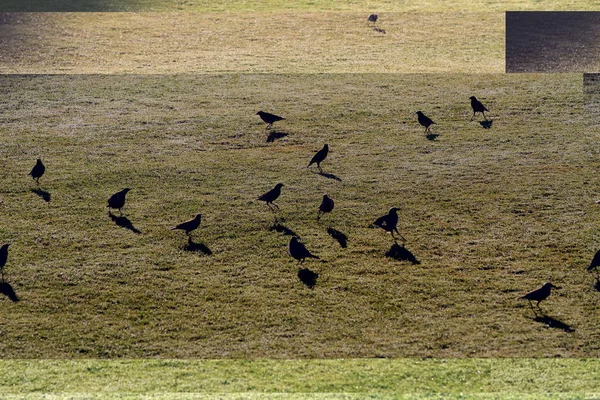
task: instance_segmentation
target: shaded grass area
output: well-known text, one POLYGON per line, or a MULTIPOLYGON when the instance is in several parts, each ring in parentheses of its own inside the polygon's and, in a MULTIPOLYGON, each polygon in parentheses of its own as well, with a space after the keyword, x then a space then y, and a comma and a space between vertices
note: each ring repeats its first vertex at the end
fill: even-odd
POLYGON ((381 16, 378 24, 386 33, 375 31, 363 13, 342 12, 283 12, 189 13, 17 13, 0 14, 0 72, 38 74, 69 73, 216 73, 249 72, 283 73, 358 72, 452 72, 491 73, 504 71, 504 13, 391 13, 381 16))
POLYGON ((584 271, 600 242, 598 196, 598 134, 585 129, 581 75, 431 75, 357 74, 343 75, 2 76, 0 90, 5 94, 0 109, 0 206, 6 218, 0 226, 0 242, 12 242, 5 274, 20 302, 0 296, 0 351, 5 357, 50 358, 128 357, 215 358, 463 357, 468 356, 591 357, 599 354, 598 294, 591 275, 584 271), (299 234, 307 247, 325 261, 308 260, 303 266, 320 275, 312 290, 298 279, 298 264, 286 253, 290 236, 272 228, 276 222, 299 234), (399 228, 414 259, 385 256, 394 247, 390 235, 370 225, 393 205, 401 210, 399 228), (563 287, 541 305, 549 319, 539 319, 519 296, 547 281, 563 287), (137 233, 112 221, 105 208, 108 196, 125 187, 132 188, 123 212, 137 233), (206 251, 188 251, 186 235, 168 228, 201 212, 202 224, 192 237, 206 251), (277 220, 257 197, 279 182, 284 183, 277 220), (493 127, 485 130, 472 116, 468 98, 475 94, 490 110, 493 127), (51 195, 49 203, 30 191, 36 186, 27 174, 39 156, 48 167, 39 188, 51 195), (286 117, 271 130, 288 134, 273 143, 255 111, 263 109, 286 117), (331 148, 322 170, 342 180, 328 179, 305 166, 325 141, 331 148), (427 140, 413 112, 420 109, 435 120, 436 141, 427 140), (336 201, 336 209, 317 222, 317 210, 324 192, 336 201), (328 227, 346 235, 347 247, 343 249, 328 227))
POLYGON ((506 72, 600 72, 600 12, 507 12, 506 17, 506 72))
POLYGON ((456 11, 483 11, 532 10, 544 11, 549 10, 592 10, 597 9, 597 4, 592 0, 550 0, 542 2, 530 0, 509 0, 503 1, 475 0, 471 1, 461 0, 442 1, 438 0, 411 0, 400 2, 396 2, 376 0, 356 1, 311 0, 289 1, 275 0, 257 1, 235 0, 214 1, 200 0, 77 0, 52 0, 48 1, 34 0, 23 1, 13 0, 4 0, 0 6, 0 12, 23 12, 118 11, 225 11, 233 12, 264 11, 329 11, 396 12, 419 11, 433 12, 456 11))
POLYGON ((450 359, 446 360, 400 359, 391 360, 371 359, 347 359, 343 360, 134 360, 121 361, 110 360, 40 360, 36 361, 6 360, 0 362, 0 388, 5 398, 71 398, 85 394, 85 398, 131 398, 127 396, 145 396, 140 398, 207 398, 213 396, 226 399, 249 398, 366 398, 384 399, 397 398, 588 398, 598 395, 597 379, 600 373, 600 361, 589 359, 566 360, 546 359, 450 359))

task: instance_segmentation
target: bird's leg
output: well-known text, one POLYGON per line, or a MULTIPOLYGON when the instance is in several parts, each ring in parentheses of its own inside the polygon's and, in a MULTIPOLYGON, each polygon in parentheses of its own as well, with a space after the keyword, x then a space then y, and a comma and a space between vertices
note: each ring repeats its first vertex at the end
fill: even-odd
POLYGON ((397 229, 395 229, 396 233, 398 233, 398 234, 403 242, 406 242, 406 239, 401 235, 397 229))
POLYGON ((320 168, 320 163, 317 163, 318 168, 321 174, 323 173, 323 171, 321 167, 320 168))
POLYGON ((269 123, 266 127, 267 130, 271 128, 272 127, 272 123, 269 123))
POLYGON ((486 118, 485 113, 486 112, 482 111, 482 115, 483 115, 485 120, 487 121, 487 116, 486 118))
POLYGON ((319 211, 317 216, 317 220, 318 222, 323 214, 322 211, 319 211))
POLYGON ((469 120, 472 121, 474 119, 475 115, 475 111, 474 111, 471 119, 469 120))

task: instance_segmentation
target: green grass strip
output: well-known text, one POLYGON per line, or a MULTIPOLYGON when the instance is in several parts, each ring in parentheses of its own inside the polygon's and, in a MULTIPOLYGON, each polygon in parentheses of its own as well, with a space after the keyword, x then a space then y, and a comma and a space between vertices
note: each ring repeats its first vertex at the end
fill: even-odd
POLYGON ((155 399, 199 399, 210 398, 233 399, 243 398, 272 399, 286 398, 301 399, 345 399, 366 398, 382 399, 401 398, 411 399, 430 398, 572 398, 591 399, 600 397, 600 359, 342 359, 338 360, 63 360, 5 360, 0 362, 0 391, 2 399, 128 399, 132 398, 155 399))

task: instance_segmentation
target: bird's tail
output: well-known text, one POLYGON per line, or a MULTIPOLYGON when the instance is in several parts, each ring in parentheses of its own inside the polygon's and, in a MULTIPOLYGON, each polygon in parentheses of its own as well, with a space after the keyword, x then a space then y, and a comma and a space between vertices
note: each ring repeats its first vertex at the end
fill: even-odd
POLYGON ((315 255, 311 254, 308 256, 310 258, 319 259, 321 258, 315 255))

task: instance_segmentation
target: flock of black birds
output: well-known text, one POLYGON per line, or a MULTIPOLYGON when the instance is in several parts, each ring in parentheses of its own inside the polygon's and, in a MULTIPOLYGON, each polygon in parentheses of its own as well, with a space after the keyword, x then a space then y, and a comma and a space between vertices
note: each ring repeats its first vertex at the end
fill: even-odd
MULTIPOLYGON (((380 216, 372 224, 390 233, 397 248, 396 233, 404 244, 407 240, 401 235, 397 227, 399 220, 397 207, 391 207, 387 214, 380 216)), ((311 253, 301 241, 299 237, 294 233, 290 240, 288 248, 289 254, 301 264, 308 258, 319 259, 319 257, 311 253)), ((536 301, 536 307, 540 310, 539 303, 551 295, 551 289, 561 289, 551 283, 547 282, 543 286, 518 298, 528 300, 532 309, 535 313, 532 301, 536 301)), ((263 201, 275 213, 280 207, 274 203, 280 196, 284 183, 278 183, 274 188, 259 196, 258 200, 263 201)), ((127 194, 131 189, 125 188, 110 196, 107 202, 108 209, 116 209, 121 216, 127 194)), ((191 241, 190 233, 200 226, 202 217, 200 213, 193 218, 174 226, 170 230, 183 230, 191 241)), ((318 222, 324 214, 332 212, 335 204, 333 199, 324 193, 316 218, 318 222)), ((319 171, 323 175, 321 164, 326 158, 329 152, 329 144, 324 144, 323 148, 312 157, 307 167, 308 168, 315 163, 319 171)), ((298 270, 298 278, 311 288, 315 286, 318 274, 306 268, 298 270)), ((39 187, 41 178, 47 169, 39 157, 29 174, 39 187)), ((275 122, 286 120, 283 117, 259 110, 256 114, 267 124, 266 129, 270 129, 275 122)), ((487 122, 488 120, 484 112, 489 111, 474 95, 470 98, 473 114, 471 121, 479 111, 487 122)), ((0 246, 0 271, 2 275, 2 284, 5 284, 4 269, 7 262, 9 243, 0 246)), ((416 111, 418 123, 425 128, 425 133, 430 132, 431 125, 437 124, 421 111, 416 111)), ((597 273, 600 265, 600 249, 595 255, 587 270, 596 272, 597 288, 600 288, 600 278, 597 273)), ((333 237, 342 235, 345 244, 340 243, 344 248, 347 237, 329 226, 328 231, 333 237)), ((371 14, 368 18, 368 22, 376 23, 378 18, 377 14, 371 14)), ((482 126, 486 127, 483 122, 482 126)))

